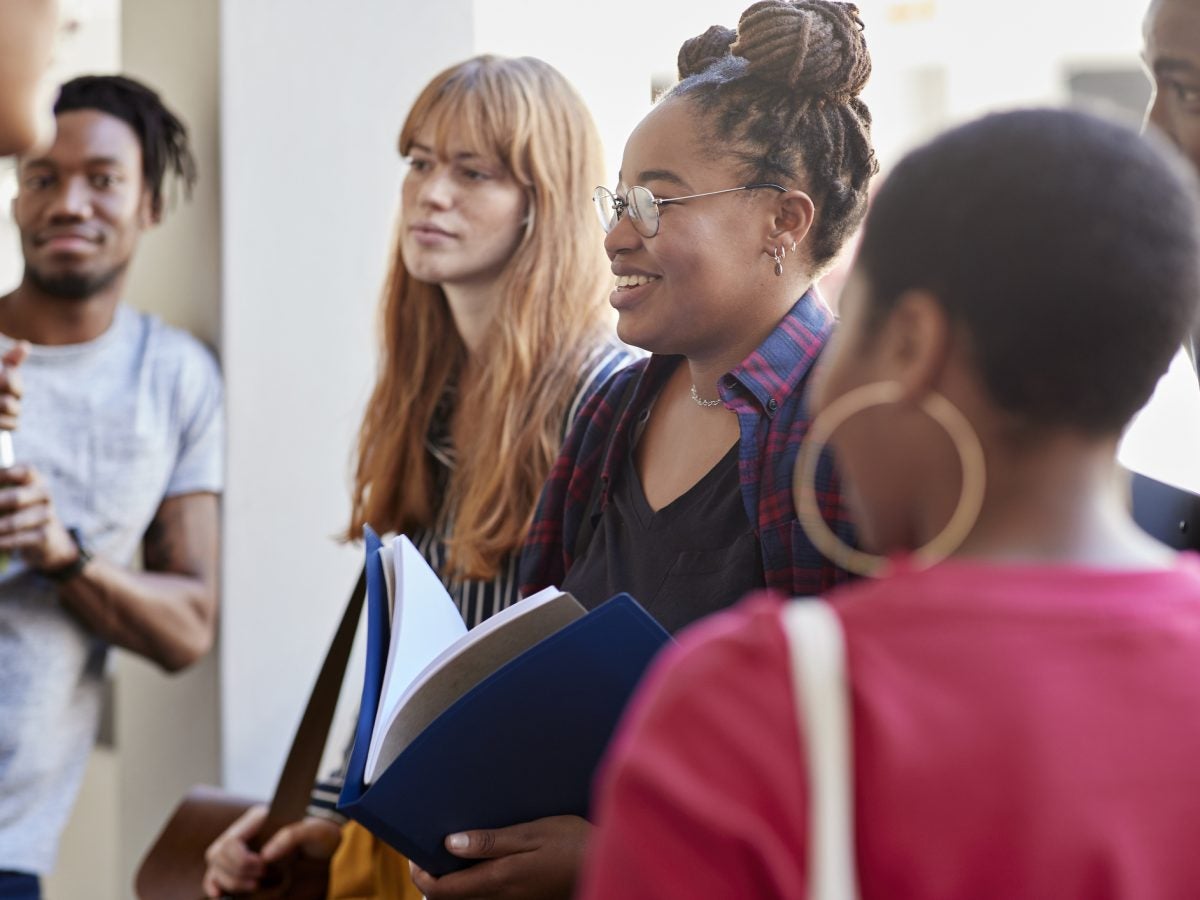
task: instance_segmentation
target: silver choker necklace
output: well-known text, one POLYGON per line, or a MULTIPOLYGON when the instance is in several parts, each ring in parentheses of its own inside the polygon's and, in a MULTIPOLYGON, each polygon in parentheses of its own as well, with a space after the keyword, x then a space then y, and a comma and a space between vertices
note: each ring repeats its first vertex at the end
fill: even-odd
POLYGON ((722 405, 721 398, 709 400, 701 398, 698 394, 695 384, 693 383, 690 390, 692 400, 698 405, 705 408, 714 408, 722 405))

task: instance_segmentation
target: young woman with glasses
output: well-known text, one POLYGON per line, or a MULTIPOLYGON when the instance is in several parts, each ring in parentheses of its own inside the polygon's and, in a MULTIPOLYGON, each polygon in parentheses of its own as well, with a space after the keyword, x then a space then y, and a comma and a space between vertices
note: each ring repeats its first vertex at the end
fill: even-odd
MULTIPOLYGON (((556 69, 534 58, 505 59, 483 55, 436 75, 420 94, 401 130, 398 149, 407 162, 394 253, 381 307, 382 354, 379 375, 361 427, 349 539, 360 539, 363 525, 409 536, 446 585, 470 628, 520 598, 515 556, 525 537, 537 497, 570 423, 590 394, 630 356, 611 335, 603 255, 595 244, 593 214, 572 198, 585 198, 604 169, 597 129, 580 96, 556 69)), ((205 886, 210 895, 253 888, 266 863, 299 849, 309 855, 328 857, 339 844, 339 826, 316 815, 281 831, 261 855, 250 853, 246 843, 263 819, 260 808, 212 845, 205 886)), ((336 803, 340 778, 319 785, 314 801, 328 813, 336 803)))
MULTIPOLYGON (((764 585, 789 593, 815 593, 836 584, 844 573, 823 558, 799 530, 790 490, 792 466, 808 421, 802 394, 812 367, 832 328, 833 318, 813 286, 863 216, 869 179, 876 170, 866 107, 858 97, 871 69, 856 7, 827 0, 767 1, 748 8, 735 31, 716 27, 683 45, 679 58, 681 82, 644 118, 627 142, 617 189, 596 191, 615 283, 610 301, 617 310, 619 337, 654 354, 611 379, 582 412, 547 483, 521 564, 525 591, 556 583, 590 607, 627 590, 672 632, 764 585)), ((430 898, 567 897, 590 829, 583 819, 562 817, 447 838, 450 851, 485 862, 438 880, 417 872, 415 882, 430 898)), ((826 460, 820 468, 822 509, 843 538, 848 530, 834 475, 826 460)))
MULTIPOLYGON (((1159 545, 1134 525, 1114 456, 1122 430, 1150 396, 1200 309, 1200 229, 1196 177, 1176 154, 1160 151, 1130 129, 1073 111, 1028 110, 993 116, 947 133, 901 162, 878 191, 842 302, 843 318, 813 387, 814 435, 827 435, 845 474, 863 541, 887 558, 871 560, 880 575, 792 605, 757 598, 700 625, 659 660, 614 741, 597 794, 599 823, 582 895, 585 900, 715 897, 1030 900, 1097 898, 1152 900, 1195 896, 1200 873, 1195 835, 1200 803, 1200 558, 1159 545), (825 641, 796 642, 795 622, 831 624, 825 641), (842 655, 842 679, 813 661, 842 655)), ((796 492, 811 493, 811 474, 799 467, 796 492)), ((801 499, 802 520, 821 530, 801 499)))

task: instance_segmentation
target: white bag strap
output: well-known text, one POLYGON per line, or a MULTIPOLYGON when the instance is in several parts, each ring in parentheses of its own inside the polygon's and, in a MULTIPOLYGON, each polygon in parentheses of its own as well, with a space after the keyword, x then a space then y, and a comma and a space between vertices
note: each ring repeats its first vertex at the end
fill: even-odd
POLYGON ((859 897, 854 854, 852 748, 844 638, 839 619, 827 602, 815 599, 792 600, 782 611, 783 624, 789 643, 798 721, 807 758, 810 798, 809 817, 809 900, 855 900, 859 897))

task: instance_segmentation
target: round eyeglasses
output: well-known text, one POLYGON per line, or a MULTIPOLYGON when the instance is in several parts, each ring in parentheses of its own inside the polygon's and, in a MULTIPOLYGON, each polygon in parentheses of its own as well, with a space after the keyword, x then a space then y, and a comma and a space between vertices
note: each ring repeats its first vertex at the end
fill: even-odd
POLYGON ((770 189, 786 193, 789 189, 775 183, 755 183, 742 186, 673 198, 656 198, 649 189, 639 186, 629 187, 626 197, 622 198, 602 186, 595 189, 593 200, 602 226, 606 233, 613 230, 627 210, 634 228, 644 237, 651 238, 658 233, 661 223, 660 207, 667 204, 740 191, 763 189, 770 189))

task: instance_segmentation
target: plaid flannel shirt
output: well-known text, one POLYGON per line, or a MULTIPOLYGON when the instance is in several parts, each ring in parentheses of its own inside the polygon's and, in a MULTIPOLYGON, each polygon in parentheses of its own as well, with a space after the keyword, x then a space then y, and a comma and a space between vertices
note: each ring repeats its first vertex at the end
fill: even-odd
MULTIPOLYGON (((793 467, 809 423, 804 393, 814 363, 833 328, 834 318, 814 289, 802 296, 755 352, 720 380, 718 390, 724 405, 739 417, 739 480, 748 521, 756 525, 767 587, 793 596, 818 594, 847 579, 849 575, 828 561, 813 547, 798 523, 792 497, 793 467)), ((562 581, 574 560, 574 551, 597 477, 602 481, 593 517, 598 517, 606 505, 613 478, 628 455, 635 427, 681 358, 653 356, 617 372, 590 400, 580 413, 544 488, 521 558, 520 579, 524 595, 562 581), (638 379, 631 398, 614 423, 617 407, 628 393, 630 379, 638 379)), ((817 468, 817 497, 827 523, 844 539, 853 544, 854 535, 830 459, 824 454, 817 468)))

